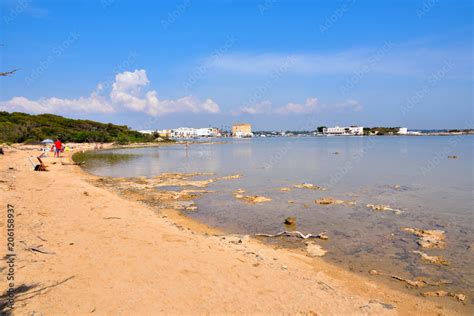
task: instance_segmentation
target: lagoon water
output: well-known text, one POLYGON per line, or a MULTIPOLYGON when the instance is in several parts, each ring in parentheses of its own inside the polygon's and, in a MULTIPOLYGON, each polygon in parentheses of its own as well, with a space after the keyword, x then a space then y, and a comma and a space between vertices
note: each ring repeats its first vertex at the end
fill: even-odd
MULTIPOLYGON (((319 233, 326 230, 329 241, 316 241, 329 251, 324 258, 354 271, 366 274, 371 269, 406 278, 427 277, 432 280, 450 280, 452 284, 445 285, 442 289, 467 294, 470 306, 474 295, 474 158, 474 136, 396 137, 304 137, 236 139, 214 144, 191 144, 188 149, 182 145, 149 148, 119 149, 90 153, 85 169, 99 176, 126 177, 155 176, 164 172, 212 172, 219 176, 238 174, 244 175, 239 179, 215 182, 208 187, 215 191, 196 200, 198 210, 186 213, 191 217, 233 233, 276 233, 288 228, 282 223, 287 216, 297 217, 296 229, 304 233, 319 233), (400 229, 404 227, 445 230, 447 245, 446 249, 420 249, 414 236, 400 229), (272 198, 271 203, 251 204, 235 199, 231 193, 241 187, 250 195, 261 195, 272 198), (449 261, 449 266, 440 266, 424 263, 412 250, 420 250, 429 254, 442 256, 449 261), (314 199, 329 197, 345 200, 355 201, 357 205, 316 205, 314 199), (302 183, 310 183, 327 188, 326 192, 296 188, 286 192, 277 189, 302 183), (401 215, 390 212, 375 212, 365 206, 369 204, 385 204, 401 211, 401 215), (452 155, 459 156, 455 159, 447 158, 452 155)), ((301 247, 302 241, 284 243, 289 247, 301 247)))

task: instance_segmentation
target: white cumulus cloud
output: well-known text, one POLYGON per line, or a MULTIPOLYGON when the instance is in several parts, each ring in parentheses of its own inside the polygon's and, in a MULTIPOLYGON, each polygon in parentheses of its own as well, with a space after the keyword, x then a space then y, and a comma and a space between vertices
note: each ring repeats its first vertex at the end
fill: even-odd
POLYGON ((307 98, 305 102, 302 104, 297 103, 293 103, 291 102, 282 107, 276 108, 275 112, 279 114, 304 114, 313 113, 317 110, 318 104, 319 103, 317 98, 311 97, 312 98, 307 98))
POLYGON ((268 114, 272 112, 272 105, 271 101, 266 100, 256 104, 252 106, 243 106, 236 111, 232 111, 233 116, 234 115, 243 114, 249 114, 253 115, 260 114, 268 114))
POLYGON ((208 113, 213 114, 220 113, 219 105, 211 99, 207 99, 203 101, 193 96, 187 96, 172 100, 165 99, 159 100, 156 90, 147 90, 146 88, 150 83, 145 70, 127 71, 117 74, 111 90, 109 94, 104 96, 103 85, 99 84, 96 90, 86 97, 80 97, 76 99, 69 99, 53 97, 49 98, 41 98, 37 100, 30 100, 25 97, 15 97, 7 101, 0 102, 0 110, 11 111, 17 111, 33 113, 55 113, 59 114, 64 113, 108 113, 124 111, 142 112, 154 116, 185 112, 198 113, 208 113))
POLYGON ((112 105, 107 99, 100 95, 100 85, 98 88, 87 97, 80 97, 75 99, 59 98, 55 97, 47 98, 42 98, 35 100, 30 100, 25 97, 13 97, 11 100, 0 103, 0 109, 11 112, 16 111, 34 113, 66 113, 71 112, 94 113, 110 113, 115 111, 112 105))

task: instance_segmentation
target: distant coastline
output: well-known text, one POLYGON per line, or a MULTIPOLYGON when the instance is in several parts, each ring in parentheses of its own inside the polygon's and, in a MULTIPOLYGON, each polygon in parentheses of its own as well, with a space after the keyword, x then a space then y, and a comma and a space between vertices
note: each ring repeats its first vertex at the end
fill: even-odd
POLYGON ((433 129, 429 130, 417 129, 410 129, 402 127, 364 127, 360 126, 338 127, 315 126, 314 130, 262 130, 252 131, 252 125, 248 123, 233 124, 232 129, 211 127, 201 128, 188 128, 181 127, 176 129, 162 130, 155 129, 147 130, 135 130, 127 126, 84 120, 71 119, 56 115, 48 114, 33 115, 17 112, 0 112, 0 143, 15 144, 13 143, 38 144, 45 139, 53 139, 60 138, 63 142, 82 143, 103 143, 114 142, 121 145, 140 143, 165 143, 180 139, 181 140, 207 138, 221 138, 234 137, 238 138, 259 137, 299 137, 322 136, 350 136, 354 137, 369 136, 445 136, 468 135, 474 134, 474 129, 433 129))

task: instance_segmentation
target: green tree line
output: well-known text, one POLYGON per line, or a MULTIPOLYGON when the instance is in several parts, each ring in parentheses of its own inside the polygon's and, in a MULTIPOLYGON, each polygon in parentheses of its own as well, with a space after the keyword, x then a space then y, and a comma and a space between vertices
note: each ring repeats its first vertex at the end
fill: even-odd
POLYGON ((110 123, 106 124, 88 120, 81 120, 71 119, 56 115, 49 114, 33 115, 17 112, 0 112, 0 142, 11 143, 37 143, 47 138, 54 139, 59 138, 65 142, 115 142, 123 144, 133 142, 150 142, 155 140, 158 135, 149 135, 134 131, 126 126, 115 125, 110 123))

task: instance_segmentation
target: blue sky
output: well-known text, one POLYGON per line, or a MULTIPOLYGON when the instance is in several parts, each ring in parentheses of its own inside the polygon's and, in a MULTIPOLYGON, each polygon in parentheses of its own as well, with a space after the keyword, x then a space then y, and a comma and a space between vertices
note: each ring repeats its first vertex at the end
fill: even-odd
POLYGON ((111 0, 67 1, 5 0, 1 2, 0 67, 2 71, 21 68, 14 76, 0 78, 0 110, 35 113, 49 112, 76 118, 85 118, 128 125, 137 129, 210 126, 226 127, 235 122, 251 122, 256 129, 311 129, 321 125, 405 126, 411 128, 464 128, 473 126, 473 1, 401 0, 290 1, 274 0, 240 1, 131 1, 111 0))

